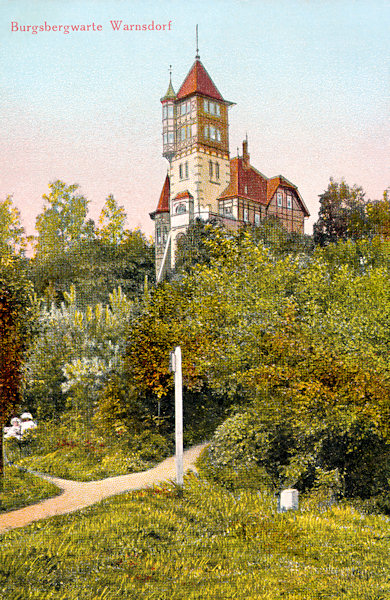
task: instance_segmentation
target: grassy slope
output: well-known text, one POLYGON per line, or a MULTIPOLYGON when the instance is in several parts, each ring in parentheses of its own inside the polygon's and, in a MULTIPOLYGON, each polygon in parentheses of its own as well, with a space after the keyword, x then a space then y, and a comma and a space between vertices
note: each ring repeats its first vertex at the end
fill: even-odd
POLYGON ((315 600, 319 599, 382 600, 390 596, 390 583, 387 565, 390 543, 390 521, 382 516, 362 516, 351 508, 339 507, 316 513, 308 511, 279 515, 275 512, 274 501, 255 492, 244 492, 234 495, 190 476, 186 481, 184 496, 180 498, 172 485, 119 496, 74 514, 58 517, 1 536, 0 559, 0 597, 10 597, 14 599, 67 600, 155 599, 161 600, 230 599, 315 600))
POLYGON ((0 512, 14 510, 37 502, 46 498, 52 497, 60 493, 59 488, 53 484, 27 473, 21 471, 15 467, 11 466, 5 466, 4 489, 0 496, 0 512))

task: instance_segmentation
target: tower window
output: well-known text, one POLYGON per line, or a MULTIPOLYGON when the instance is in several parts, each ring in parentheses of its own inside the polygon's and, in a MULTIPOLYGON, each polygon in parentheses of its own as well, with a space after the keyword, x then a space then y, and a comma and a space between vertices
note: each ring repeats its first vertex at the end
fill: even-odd
POLYGON ((216 179, 219 179, 220 175, 220 171, 219 164, 217 161, 215 164, 215 171, 216 179))
POLYGON ((188 162, 185 162, 185 177, 188 178, 189 176, 189 171, 188 162))
POLYGON ((168 143, 174 143, 174 133, 172 132, 168 132, 168 143))
POLYGON ((175 208, 175 213, 178 214, 183 214, 187 212, 186 207, 187 206, 183 203, 179 203, 175 208))
POLYGON ((156 230, 156 236, 157 244, 161 244, 161 230, 159 226, 156 230))
POLYGON ((166 119, 167 117, 167 105, 165 105, 167 104, 163 105, 163 119, 166 119))
POLYGON ((212 180, 213 177, 213 162, 211 161, 209 161, 209 175, 212 180))
POLYGON ((204 102, 204 112, 206 112, 212 115, 220 116, 220 106, 219 104, 215 102, 209 101, 205 99, 204 102))
POLYGON ((183 116, 190 112, 191 110, 191 105, 190 101, 186 101, 188 102, 183 102, 180 106, 180 114, 183 116))
POLYGON ((211 139, 211 140, 220 142, 221 140, 221 134, 220 130, 211 125, 207 125, 205 126, 204 127, 204 135, 205 139, 211 139))
POLYGON ((167 144, 168 138, 168 137, 167 133, 164 133, 163 136, 163 143, 166 144, 167 144))
POLYGON ((179 175, 180 179, 183 179, 183 166, 180 162, 179 167, 179 175))
POLYGON ((173 118, 174 114, 174 108, 172 104, 169 104, 167 108, 168 110, 168 118, 173 118))

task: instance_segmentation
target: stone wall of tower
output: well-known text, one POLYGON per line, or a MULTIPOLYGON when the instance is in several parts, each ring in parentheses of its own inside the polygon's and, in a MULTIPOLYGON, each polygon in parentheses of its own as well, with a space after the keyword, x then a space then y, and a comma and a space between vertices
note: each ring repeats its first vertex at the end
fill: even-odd
POLYGON ((191 150, 184 151, 176 154, 170 165, 170 204, 172 244, 171 261, 171 268, 174 268, 177 238, 186 232, 188 225, 197 218, 207 220, 214 214, 218 214, 218 197, 227 186, 230 178, 230 165, 228 155, 217 150, 199 145, 191 150), (187 191, 193 196, 193 210, 188 213, 186 220, 182 214, 180 221, 174 217, 174 204, 176 196, 187 191))
MULTIPOLYGON (((155 258, 156 280, 157 280, 160 270, 163 259, 168 236, 170 229, 170 217, 169 213, 165 213, 155 214, 155 258)), ((171 245, 168 250, 168 254, 165 267, 165 273, 168 266, 169 269, 171 262, 171 245)))

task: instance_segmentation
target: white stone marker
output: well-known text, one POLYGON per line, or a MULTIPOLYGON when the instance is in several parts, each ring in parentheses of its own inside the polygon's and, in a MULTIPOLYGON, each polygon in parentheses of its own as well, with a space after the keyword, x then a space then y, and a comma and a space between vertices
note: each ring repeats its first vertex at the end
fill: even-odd
POLYGON ((289 510, 294 510, 298 509, 299 502, 298 501, 298 490, 290 488, 292 489, 286 489, 281 492, 280 497, 280 511, 283 512, 289 510))

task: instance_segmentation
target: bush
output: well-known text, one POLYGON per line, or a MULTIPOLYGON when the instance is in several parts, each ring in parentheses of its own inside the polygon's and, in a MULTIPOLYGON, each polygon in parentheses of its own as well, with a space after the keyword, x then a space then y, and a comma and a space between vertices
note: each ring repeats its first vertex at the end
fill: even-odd
POLYGON ((388 511, 384 500, 390 479, 390 445, 371 429, 369 424, 356 420, 349 423, 340 422, 329 425, 325 423, 305 429, 281 411, 279 415, 268 416, 258 403, 244 411, 228 418, 216 431, 207 453, 202 460, 201 466, 204 474, 222 483, 228 488, 241 487, 260 487, 265 485, 275 492, 285 487, 297 487, 300 492, 310 493, 313 500, 321 504, 330 504, 341 497, 366 499, 377 498, 374 505, 388 511))

